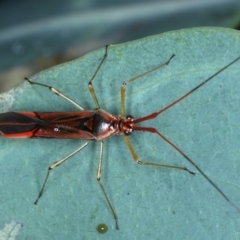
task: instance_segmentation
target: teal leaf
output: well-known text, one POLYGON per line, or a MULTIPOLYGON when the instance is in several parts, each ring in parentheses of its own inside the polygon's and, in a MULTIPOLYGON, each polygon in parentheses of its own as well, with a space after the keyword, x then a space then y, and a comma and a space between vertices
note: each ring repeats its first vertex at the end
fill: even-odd
MULTIPOLYGON (((240 214, 204 179, 200 173, 170 146, 157 136, 149 133, 135 132, 129 138, 140 159, 157 163, 185 166, 196 173, 195 177, 183 171, 138 165, 133 161, 129 151, 120 136, 114 136, 104 142, 102 182, 112 204, 118 215, 120 231, 116 231, 113 217, 105 199, 96 181, 96 175, 99 153, 99 143, 95 141, 52 172, 42 197, 37 206, 33 204, 43 183, 48 166, 55 161, 65 156, 83 144, 83 140, 23 139, 0 139, 0 234, 5 225, 13 220, 23 226, 20 230, 20 239, 101 239, 96 229, 101 222, 108 226, 107 239, 239 239, 240 214)), ((135 41, 109 47, 108 57, 96 77, 93 83, 101 108, 118 116, 120 109, 120 87, 122 82, 166 62, 172 54, 176 55, 167 67, 156 71, 126 86, 126 114, 130 114, 137 118, 159 110, 175 100, 240 56, 240 33, 234 30, 219 28, 196 28, 169 32, 135 41)), ((238 207, 240 207, 240 145, 239 109, 240 99, 240 60, 188 97, 155 119, 141 125, 156 128, 175 144, 201 168, 238 207)), ((88 82, 92 77, 104 54, 104 47, 81 58, 41 72, 32 78, 35 81, 53 86, 81 105, 84 109, 92 109, 96 108, 88 90, 88 82)), ((51 93, 48 89, 30 85, 26 82, 17 88, 0 96, 0 111, 79 111, 73 105, 51 93)))

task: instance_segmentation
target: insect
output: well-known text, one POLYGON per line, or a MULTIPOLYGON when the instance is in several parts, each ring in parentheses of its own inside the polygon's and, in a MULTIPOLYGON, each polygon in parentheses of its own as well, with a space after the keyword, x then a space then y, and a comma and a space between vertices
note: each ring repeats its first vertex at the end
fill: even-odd
POLYGON ((97 172, 97 181, 107 202, 110 209, 115 220, 116 229, 119 229, 118 222, 118 217, 101 181, 101 175, 103 156, 103 148, 104 140, 116 134, 121 134, 134 160, 137 164, 177 169, 183 170, 193 175, 196 174, 183 166, 176 166, 150 162, 144 162, 140 160, 131 143, 128 137, 135 131, 143 131, 156 134, 171 146, 200 172, 200 173, 222 196, 229 203, 240 213, 240 210, 225 194, 198 166, 195 162, 191 159, 180 149, 163 135, 155 128, 151 127, 142 127, 137 124, 153 119, 157 117, 162 113, 181 101, 239 60, 240 56, 221 69, 188 92, 165 107, 158 111, 136 119, 132 115, 125 116, 125 91, 128 84, 137 80, 144 76, 164 67, 168 65, 175 56, 174 54, 164 63, 150 70, 123 82, 120 89, 121 97, 121 103, 120 116, 115 116, 100 108, 99 102, 92 84, 99 70, 106 59, 108 54, 108 46, 106 46, 104 55, 100 63, 88 84, 88 88, 97 108, 94 110, 85 110, 77 103, 65 95, 55 88, 41 83, 31 81, 30 79, 26 78, 29 84, 36 85, 47 88, 53 93, 63 98, 67 101, 76 106, 81 111, 75 112, 46 112, 42 113, 30 112, 9 112, 0 114, 0 133, 2 137, 11 138, 35 138, 33 137, 46 138, 81 139, 87 141, 73 152, 50 165, 47 171, 46 176, 38 196, 35 202, 37 204, 43 193, 51 172, 54 169, 87 146, 91 140, 98 140, 100 143, 100 151, 97 172))

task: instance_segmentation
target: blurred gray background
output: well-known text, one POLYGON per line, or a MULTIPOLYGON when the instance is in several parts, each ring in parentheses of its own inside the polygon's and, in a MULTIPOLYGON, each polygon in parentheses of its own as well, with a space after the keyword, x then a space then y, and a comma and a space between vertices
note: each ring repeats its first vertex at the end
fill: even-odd
POLYGON ((0 0, 0 93, 6 91, 12 87, 20 83, 26 76, 30 76, 42 70, 53 66, 79 57, 86 53, 109 44, 114 44, 128 41, 167 31, 191 27, 208 26, 215 26, 239 29, 240 23, 240 0, 180 0, 176 1, 160 0, 123 0, 119 1, 103 0, 88 1, 70 0, 66 1, 58 0, 39 1, 25 0, 0 0))

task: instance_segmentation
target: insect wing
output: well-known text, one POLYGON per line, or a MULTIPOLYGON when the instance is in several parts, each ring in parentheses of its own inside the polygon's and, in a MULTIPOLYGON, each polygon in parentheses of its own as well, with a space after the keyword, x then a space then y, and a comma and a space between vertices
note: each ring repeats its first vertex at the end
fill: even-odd
POLYGON ((6 112, 8 113, 4 113, 0 114, 0 135, 1 135, 8 138, 28 138, 33 136, 34 132, 40 124, 44 125, 46 123, 45 122, 37 118, 36 117, 34 113, 27 114, 23 113, 11 112, 6 112))
POLYGON ((34 137, 51 138, 79 139, 95 139, 94 135, 92 134, 93 126, 93 122, 92 118, 95 112, 96 111, 84 111, 80 112, 48 112, 44 113, 24 112, 12 112, 4 113, 0 114, 0 132, 2 136, 9 138, 30 138, 34 137))
POLYGON ((49 122, 49 125, 45 126, 41 126, 41 128, 35 133, 35 137, 55 138, 70 139, 95 139, 94 135, 92 134, 93 124, 93 119, 94 111, 82 111, 80 112, 67 112, 45 113, 40 113, 39 116, 42 119, 49 122))

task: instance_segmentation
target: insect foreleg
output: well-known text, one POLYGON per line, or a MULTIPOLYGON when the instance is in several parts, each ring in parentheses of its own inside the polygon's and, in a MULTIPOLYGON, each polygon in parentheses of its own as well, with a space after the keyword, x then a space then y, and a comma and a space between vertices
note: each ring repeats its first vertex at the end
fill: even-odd
POLYGON ((131 142, 130 142, 128 137, 127 136, 123 136, 123 137, 128 148, 129 149, 132 156, 135 162, 142 165, 146 165, 158 167, 172 168, 173 169, 184 170, 194 175, 196 173, 189 171, 186 167, 182 166, 167 165, 158 163, 146 162, 140 161, 140 160, 137 155, 133 147, 132 146, 131 142))
POLYGON ((120 116, 123 117, 125 116, 125 95, 126 85, 129 84, 129 83, 139 79, 146 75, 147 75, 153 72, 166 66, 170 63, 171 59, 176 55, 173 54, 169 59, 168 61, 152 69, 141 74, 130 79, 123 82, 120 89, 121 97, 120 107, 121 109, 120 116))

